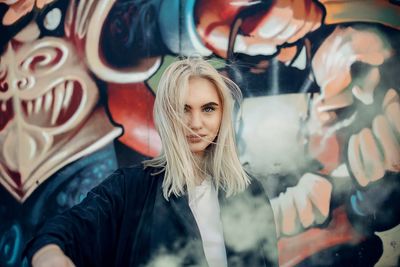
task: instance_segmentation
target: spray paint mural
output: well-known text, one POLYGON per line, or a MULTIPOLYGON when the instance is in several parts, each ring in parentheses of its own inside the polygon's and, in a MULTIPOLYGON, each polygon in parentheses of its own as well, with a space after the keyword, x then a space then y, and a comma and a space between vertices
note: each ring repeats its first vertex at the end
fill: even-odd
MULTIPOLYGON (((234 0, 119 0, 84 1, 50 0, 0 0, 0 266, 28 266, 21 256, 24 244, 45 219, 80 202, 87 192, 117 167, 135 163, 148 156, 155 156, 160 150, 160 140, 154 128, 151 114, 158 77, 164 68, 178 56, 202 55, 208 58, 241 87, 245 99, 235 118, 238 146, 242 163, 262 181, 272 201, 279 240, 279 260, 281 266, 398 266, 400 253, 400 144, 400 56, 400 3, 396 1, 278 0, 274 1, 234 0)), ((167 264, 162 257, 154 263, 167 264)))

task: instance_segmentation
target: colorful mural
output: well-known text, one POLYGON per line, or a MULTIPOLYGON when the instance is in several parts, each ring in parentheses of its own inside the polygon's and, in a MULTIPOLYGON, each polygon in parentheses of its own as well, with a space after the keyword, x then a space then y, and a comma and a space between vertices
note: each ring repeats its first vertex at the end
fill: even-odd
POLYGON ((151 118, 157 81, 164 68, 180 56, 200 55, 208 58, 222 73, 235 81, 242 90, 244 101, 234 117, 241 162, 262 181, 272 201, 278 238, 280 266, 400 266, 400 260, 400 70, 400 2, 385 0, 270 0, 86 0, 0 0, 0 266, 29 266, 21 256, 24 244, 45 219, 80 202, 89 190, 117 168, 157 155, 162 146, 151 118))

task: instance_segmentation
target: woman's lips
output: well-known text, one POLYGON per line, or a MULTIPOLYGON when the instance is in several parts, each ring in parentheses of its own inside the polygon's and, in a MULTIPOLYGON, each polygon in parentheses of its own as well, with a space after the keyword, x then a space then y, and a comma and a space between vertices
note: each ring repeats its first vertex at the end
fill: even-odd
POLYGON ((202 141, 205 137, 207 135, 191 135, 187 136, 188 141, 191 143, 198 143, 202 141))

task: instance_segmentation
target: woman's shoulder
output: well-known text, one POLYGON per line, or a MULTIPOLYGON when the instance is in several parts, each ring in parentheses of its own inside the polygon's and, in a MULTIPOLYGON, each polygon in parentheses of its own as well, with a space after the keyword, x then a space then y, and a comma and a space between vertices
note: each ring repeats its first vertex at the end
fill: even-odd
POLYGON ((161 170, 163 169, 150 166, 145 166, 143 162, 140 162, 133 165, 122 167, 117 170, 127 177, 130 177, 141 178, 145 176, 153 176, 153 177, 158 175, 163 171, 161 170))
POLYGON ((151 184, 157 181, 163 177, 163 172, 157 168, 149 166, 145 166, 142 162, 136 164, 120 168, 114 172, 122 176, 125 182, 128 187, 133 186, 138 186, 151 184))

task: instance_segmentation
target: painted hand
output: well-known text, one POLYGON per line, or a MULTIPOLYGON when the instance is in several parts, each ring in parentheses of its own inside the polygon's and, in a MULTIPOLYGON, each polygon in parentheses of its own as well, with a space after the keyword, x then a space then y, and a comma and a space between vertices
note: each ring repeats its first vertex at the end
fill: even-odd
POLYGON ((315 79, 321 90, 321 95, 313 102, 313 120, 314 126, 323 126, 331 123, 336 120, 336 111, 354 104, 354 97, 365 105, 369 105, 373 103, 374 91, 377 90, 381 75, 380 67, 386 59, 390 57, 392 53, 391 48, 385 44, 387 43, 384 36, 375 30, 367 28, 357 29, 351 27, 341 28, 337 27, 334 31, 321 45, 314 56, 312 62, 312 67, 315 79), (351 72, 351 68, 356 63, 367 66, 364 72, 356 74, 351 72))
POLYGON ((376 181, 384 177, 386 171, 396 172, 400 172, 400 147, 399 143, 400 131, 400 121, 399 117, 400 111, 400 107, 399 94, 393 89, 389 89, 385 95, 382 105, 382 113, 375 116, 372 122, 372 128, 365 128, 350 137, 347 153, 349 165, 354 177, 361 186, 366 186, 371 182, 376 181))
POLYGON ((250 55, 272 55, 277 52, 279 46, 286 43, 290 44, 295 42, 309 33, 319 28, 321 24, 323 14, 323 10, 314 1, 306 0, 280 0, 274 1, 270 4, 263 1, 255 1, 247 0, 241 1, 211 0, 200 0, 196 2, 195 19, 198 32, 206 46, 216 54, 222 57, 227 57, 227 51, 229 46, 228 42, 230 34, 235 37, 233 47, 234 52, 243 53, 250 55))
POLYGON ((338 27, 323 43, 317 51, 312 62, 313 71, 316 81, 321 89, 321 95, 314 101, 309 124, 309 130, 311 134, 317 133, 327 137, 345 129, 352 134, 348 140, 344 140, 343 149, 347 149, 347 160, 349 169, 359 185, 366 186, 372 181, 378 180, 384 177, 386 171, 400 172, 400 148, 399 144, 400 128, 400 121, 398 117, 400 110, 399 96, 396 90, 386 88, 381 85, 381 75, 385 70, 384 62, 392 56, 393 52, 384 35, 375 29, 369 28, 338 27), (350 106, 354 112, 345 119, 338 117, 341 111, 350 106), (353 72, 352 67, 356 63, 363 67, 363 71, 353 72))
POLYGON ((286 192, 280 194, 278 198, 271 199, 271 202, 274 213, 278 237, 284 235, 294 235, 309 227, 323 223, 328 217, 330 210, 330 204, 332 189, 332 185, 325 177, 310 173, 306 173, 300 178, 299 182, 296 186, 287 188, 286 192))
POLYGON ((255 13, 256 15, 244 18, 241 28, 242 33, 237 36, 233 51, 253 55, 273 55, 278 51, 278 47, 284 44, 291 44, 302 38, 307 34, 319 28, 321 24, 323 13, 322 9, 312 1, 304 0, 305 1, 279 0, 273 3, 268 11, 255 13))

